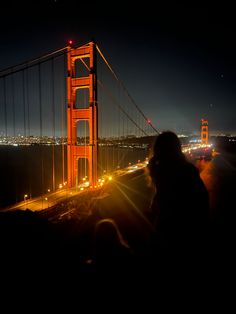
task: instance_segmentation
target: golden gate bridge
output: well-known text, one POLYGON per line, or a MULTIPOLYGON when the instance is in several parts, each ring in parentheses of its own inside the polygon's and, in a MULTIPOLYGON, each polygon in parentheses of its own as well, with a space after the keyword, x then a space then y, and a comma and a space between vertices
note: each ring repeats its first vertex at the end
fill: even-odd
MULTIPOLYGON (((159 133, 151 121, 136 103, 106 58, 98 45, 93 41, 81 46, 75 46, 70 41, 68 46, 37 58, 6 69, 0 72, 0 146, 16 149, 10 153, 15 155, 14 167, 18 167, 13 173, 6 168, 3 188, 16 196, 14 201, 20 204, 12 207, 27 208, 41 209, 49 207, 64 198, 79 193, 88 188, 94 190, 111 180, 113 176, 118 176, 145 167, 153 139, 159 133)), ((202 120, 201 141, 204 147, 208 145, 208 121, 202 120)), ((193 146, 183 147, 188 152, 192 151, 193 146)), ((11 162, 7 165, 11 169, 11 162)))

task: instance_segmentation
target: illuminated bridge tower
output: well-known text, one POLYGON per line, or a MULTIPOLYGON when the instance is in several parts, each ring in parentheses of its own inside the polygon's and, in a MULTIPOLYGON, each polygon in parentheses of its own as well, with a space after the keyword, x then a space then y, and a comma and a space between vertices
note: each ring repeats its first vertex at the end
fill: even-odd
POLYGON ((201 142, 202 144, 206 144, 207 146, 208 142, 209 135, 208 130, 208 120, 202 119, 201 122, 201 142))
POLYGON ((68 63, 67 94, 68 99, 67 118, 67 134, 68 138, 67 153, 68 186, 73 187, 76 185, 78 176, 78 162, 81 157, 88 160, 88 171, 89 181, 92 186, 95 186, 97 182, 97 165, 98 143, 97 92, 96 63, 96 47, 93 41, 88 44, 78 48, 74 48, 68 47, 67 53, 68 63), (88 145, 77 145, 77 124, 82 121, 86 121, 88 123, 89 131, 89 141, 88 145), (80 109, 76 108, 76 94, 81 89, 88 89, 89 99, 88 107, 84 109, 80 109), (80 76, 82 73, 76 73, 76 66, 77 62, 81 62, 87 69, 87 76, 80 76))

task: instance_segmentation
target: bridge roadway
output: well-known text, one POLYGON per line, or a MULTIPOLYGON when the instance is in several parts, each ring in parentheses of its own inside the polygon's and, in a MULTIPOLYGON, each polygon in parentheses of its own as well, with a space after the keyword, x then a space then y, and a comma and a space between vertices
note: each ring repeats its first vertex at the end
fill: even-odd
MULTIPOLYGON (((11 210, 20 209, 24 210, 27 208, 33 211, 37 211, 48 213, 50 220, 66 218, 73 215, 76 211, 76 206, 69 204, 81 199, 82 203, 85 199, 90 212, 96 207, 103 212, 102 215, 111 214, 113 208, 117 208, 117 212, 122 213, 126 216, 134 213, 136 217, 144 218, 143 213, 149 206, 153 191, 150 187, 147 176, 145 173, 145 163, 131 166, 114 176, 111 181, 107 180, 108 181, 96 189, 89 189, 83 190, 77 189, 62 189, 34 199, 24 201, 5 210, 11 210), (65 203, 65 206, 58 211, 58 204, 65 203), (90 194, 86 197, 86 191, 90 194)), ((234 195, 233 186, 235 186, 235 180, 236 158, 234 154, 223 152, 220 154, 215 154, 211 161, 200 160, 194 161, 200 171, 201 176, 207 187, 209 192, 212 211, 212 216, 216 219, 220 220, 223 215, 228 221, 228 216, 232 214, 231 209, 234 202, 234 195)), ((77 202, 77 206, 84 204, 77 202)))
MULTIPOLYGON (((9 211, 18 209, 21 210, 29 209, 32 211, 37 211, 46 210, 52 207, 61 202, 66 201, 79 195, 84 193, 88 188, 88 182, 81 183, 77 188, 63 188, 63 186, 56 191, 45 194, 41 196, 29 199, 27 195, 24 201, 18 203, 8 207, 4 211, 9 211)), ((121 170, 117 170, 116 172, 112 174, 112 177, 118 179, 118 177, 123 176, 136 171, 136 170, 145 168, 147 163, 147 159, 145 162, 136 164, 133 165, 121 170)), ((191 144, 189 145, 183 145, 182 149, 184 153, 188 156, 195 150, 204 149, 204 147, 200 144, 191 144)), ((102 188, 100 187, 112 178, 108 174, 107 176, 99 179, 98 186, 95 188, 102 188)))
POLYGON ((24 201, 18 203, 8 207, 3 210, 4 211, 20 210, 24 210, 28 209, 32 211, 38 211, 47 210, 51 208, 55 208, 56 205, 64 202, 84 194, 89 191, 94 192, 101 190, 104 190, 104 186, 110 181, 115 179, 116 181, 118 177, 123 177, 135 172, 140 169, 143 169, 146 165, 146 163, 138 163, 138 164, 130 166, 126 168, 121 170, 117 170, 116 172, 111 175, 107 175, 99 179, 98 186, 92 189, 89 186, 89 182, 85 182, 80 184, 75 188, 64 188, 62 185, 57 191, 53 192, 48 192, 48 193, 38 197, 32 198, 31 199, 27 197, 24 201))
POLYGON ((37 197, 31 199, 27 199, 24 201, 18 203, 6 208, 4 211, 20 210, 24 210, 29 209, 32 211, 39 211, 47 209, 54 206, 58 203, 73 196, 77 195, 82 192, 82 191, 74 189, 68 189, 62 188, 62 189, 37 197))

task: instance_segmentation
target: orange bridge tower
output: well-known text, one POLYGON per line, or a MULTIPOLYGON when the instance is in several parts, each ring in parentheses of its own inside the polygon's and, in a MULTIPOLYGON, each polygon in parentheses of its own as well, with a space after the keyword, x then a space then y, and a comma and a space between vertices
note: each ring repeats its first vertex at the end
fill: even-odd
POLYGON ((68 47, 67 52, 67 67, 68 71, 67 84, 67 101, 68 105, 67 110, 67 135, 68 139, 67 150, 67 162, 68 184, 69 187, 74 187, 77 183, 78 179, 78 162, 81 157, 88 160, 88 173, 90 185, 95 186, 97 183, 97 170, 98 148, 98 125, 97 102, 97 88, 96 65, 96 47, 94 42, 91 42, 86 45, 76 48, 68 47), (77 145, 77 124, 82 121, 87 121, 89 129, 89 141, 87 145, 77 145), (88 89, 89 100, 88 107, 82 109, 76 108, 76 94, 81 89, 88 89), (87 70, 86 76, 83 76, 84 73, 77 73, 77 60, 83 64, 87 70))
POLYGON ((208 126, 208 120, 202 119, 201 120, 201 142, 202 144, 206 144, 207 146, 209 137, 208 126))

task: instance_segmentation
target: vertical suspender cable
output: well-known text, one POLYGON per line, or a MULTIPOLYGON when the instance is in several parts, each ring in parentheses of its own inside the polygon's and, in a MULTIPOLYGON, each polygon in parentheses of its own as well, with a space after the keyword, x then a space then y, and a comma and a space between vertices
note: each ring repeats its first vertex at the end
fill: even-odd
POLYGON ((112 121, 113 119, 112 124, 112 165, 111 169, 113 172, 114 168, 114 152, 115 154, 114 147, 115 142, 114 144, 115 130, 115 119, 116 115, 114 115, 112 121))
MULTIPOLYGON (((87 143, 87 128, 88 122, 86 121, 84 121, 84 125, 85 131, 84 129, 85 139, 85 151, 84 166, 84 176, 87 180, 87 168, 86 170, 87 166, 86 168, 87 162, 87 156, 86 151, 87 153, 86 149, 88 144, 89 146, 89 143, 87 143)), ((84 108, 86 108, 86 94, 85 90, 83 90, 83 94, 84 98, 83 96, 84 100, 83 98, 84 104, 84 108)))
POLYGON ((44 185, 44 168, 43 151, 43 142, 42 135, 43 137, 42 128, 42 94, 41 77, 41 63, 39 63, 38 68, 38 74, 39 92, 39 110, 40 128, 40 140, 41 158, 41 184, 42 202, 42 210, 43 208, 43 203, 44 185))
MULTIPOLYGON (((28 141, 30 138, 30 108, 29 91, 29 69, 30 68, 26 67, 26 93, 27 111, 27 129, 28 141)), ((29 171, 29 187, 28 185, 29 196, 31 199, 31 179, 32 175, 30 169, 29 171)), ((30 161, 28 159, 28 165, 30 165, 30 161)), ((30 154, 28 154, 28 158, 30 158, 30 154)), ((31 151, 31 150, 32 149, 28 150, 31 151)))
MULTIPOLYGON (((118 133, 117 140, 118 138, 117 145, 117 166, 119 169, 120 159, 120 143, 119 145, 120 141, 120 130, 121 126, 120 123, 121 125, 120 116, 120 111, 118 108, 118 133)), ((120 89, 120 84, 119 86, 118 94, 119 100, 118 98, 119 105, 121 105, 120 92, 121 92, 120 89)))
MULTIPOLYGON (((64 184, 65 180, 65 160, 64 143, 64 106, 64 99, 66 99, 66 84, 64 87, 64 92, 61 98, 61 136, 62 154, 62 181, 64 184)), ((63 56, 63 61, 64 65, 63 70, 63 83, 67 73, 67 62, 66 53, 64 53, 63 56)), ((61 89, 62 91, 62 88, 61 89)))
POLYGON ((4 76, 3 86, 4 100, 4 112, 5 128, 5 136, 7 142, 8 131, 7 118, 7 104, 6 89, 6 77, 4 76))
MULTIPOLYGON (((99 108, 98 112, 99 116, 99 123, 100 129, 99 127, 99 132, 98 136, 100 140, 100 143, 102 143, 104 142, 103 137, 103 133, 102 126, 103 128, 102 108, 102 92, 100 89, 98 94, 99 98, 99 108)), ((104 162, 103 164, 104 152, 104 146, 102 145, 100 145, 99 150, 99 165, 100 171, 99 176, 101 177, 103 174, 104 162)), ((97 77, 98 81, 101 80, 102 80, 102 68, 100 64, 99 68, 100 72, 97 77)))
POLYGON ((25 97, 25 68, 22 73, 22 78, 23 94, 23 112, 24 128, 24 139, 26 136, 26 112, 25 97))
MULTIPOLYGON (((15 74, 11 74, 10 79, 11 77, 11 84, 12 102, 12 119, 13 129, 13 133, 14 143, 16 140, 15 123, 15 91, 14 77, 13 75, 15 74)), ((15 201, 17 204, 18 189, 17 180, 18 180, 16 172, 16 168, 14 166, 14 173, 15 191, 15 201)))
MULTIPOLYGON (((25 86, 25 69, 23 69, 22 72, 22 89, 23 107, 23 114, 24 134, 24 143, 26 139, 26 109, 25 86)), ((25 167, 26 176, 25 181, 26 187, 29 183, 29 168, 28 155, 28 151, 27 146, 23 146, 24 151, 24 155, 25 165, 26 163, 27 167, 25 167)))
POLYGON ((13 118, 12 116, 13 122, 13 131, 14 141, 16 136, 15 121, 15 90, 14 77, 13 75, 15 74, 12 74, 11 77, 12 93, 12 112, 13 118))
POLYGON ((51 64, 51 70, 52 88, 52 94, 51 92, 52 98, 51 102, 52 106, 51 108, 52 110, 52 138, 53 136, 52 145, 52 190, 55 191, 55 103, 54 86, 54 60, 52 57, 51 64))
POLYGON ((26 92, 27 108, 27 119, 28 135, 30 138, 30 132, 31 134, 30 127, 30 109, 29 94, 29 70, 27 67, 26 78, 26 92))

